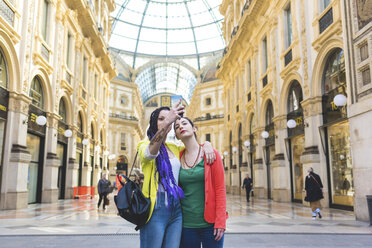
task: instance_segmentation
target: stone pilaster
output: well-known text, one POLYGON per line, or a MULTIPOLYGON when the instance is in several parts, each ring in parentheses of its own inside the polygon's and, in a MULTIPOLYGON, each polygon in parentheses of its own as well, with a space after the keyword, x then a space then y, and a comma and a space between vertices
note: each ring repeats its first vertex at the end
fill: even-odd
POLYGON ((45 164, 43 176, 43 188, 42 203, 52 203, 58 201, 58 185, 57 187, 58 179, 58 168, 60 164, 59 159, 56 154, 57 148, 58 126, 58 121, 60 118, 57 114, 51 113, 47 113, 47 121, 46 142, 45 140, 47 154, 45 164))
POLYGON ((73 191, 74 187, 77 187, 78 177, 78 173, 79 165, 76 160, 77 159, 73 158, 70 157, 68 161, 68 167, 66 181, 66 191, 65 198, 68 199, 72 199, 73 197, 73 191))
POLYGON ((263 159, 261 158, 254 160, 254 179, 255 177, 254 184, 254 194, 255 198, 265 198, 265 176, 264 172, 263 159))
POLYGON ((28 204, 28 196, 27 181, 29 164, 31 160, 31 156, 27 148, 27 126, 29 105, 31 101, 29 97, 23 94, 19 94, 14 92, 9 93, 8 115, 7 128, 8 138, 9 142, 4 145, 4 159, 2 176, 1 209, 15 209, 26 208, 28 204))
POLYGON ((305 150, 300 158, 301 163, 303 164, 303 168, 304 182, 306 177, 308 168, 312 167, 315 173, 319 174, 321 178, 324 187, 325 195, 324 193, 325 200, 321 201, 322 206, 329 206, 328 192, 327 169, 327 164, 325 154, 323 150, 324 144, 322 145, 321 139, 325 139, 324 134, 320 131, 319 127, 323 125, 322 106, 322 96, 317 97, 309 98, 301 102, 303 109, 305 130, 304 128, 305 136, 305 150))
POLYGON ((60 161, 55 153, 47 153, 46 161, 44 171, 43 191, 42 202, 45 203, 50 203, 57 202, 58 200, 58 188, 57 184, 58 180, 58 169, 60 161))
POLYGON ((279 154, 276 154, 272 162, 272 173, 271 177, 273 178, 272 192, 272 196, 274 201, 285 202, 290 202, 291 200, 290 188, 288 184, 289 179, 289 175, 288 168, 286 165, 288 164, 285 160, 283 152, 279 154))

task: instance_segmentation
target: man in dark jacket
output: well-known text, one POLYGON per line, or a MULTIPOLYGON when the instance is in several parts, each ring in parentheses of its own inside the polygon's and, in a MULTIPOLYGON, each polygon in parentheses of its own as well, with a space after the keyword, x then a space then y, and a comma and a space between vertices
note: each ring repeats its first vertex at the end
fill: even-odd
POLYGON ((251 189, 252 191, 253 182, 251 178, 250 178, 248 174, 247 173, 246 177, 243 182, 242 188, 246 187, 245 188, 246 192, 246 197, 248 203, 249 201, 250 195, 251 189))
POLYGON ((305 188, 306 194, 305 201, 306 201, 310 202, 310 206, 312 210, 312 218, 315 220, 318 214, 319 218, 323 218, 322 217, 320 209, 321 207, 320 200, 324 198, 323 195, 323 185, 319 175, 313 172, 313 168, 309 167, 308 172, 309 173, 306 177, 305 182, 305 188))
POLYGON ((106 174, 102 174, 102 177, 99 181, 97 187, 99 195, 99 199, 97 207, 99 210, 99 207, 103 199, 103 210, 105 210, 106 203, 108 199, 107 200, 107 195, 109 192, 110 185, 111 183, 106 178, 106 174))

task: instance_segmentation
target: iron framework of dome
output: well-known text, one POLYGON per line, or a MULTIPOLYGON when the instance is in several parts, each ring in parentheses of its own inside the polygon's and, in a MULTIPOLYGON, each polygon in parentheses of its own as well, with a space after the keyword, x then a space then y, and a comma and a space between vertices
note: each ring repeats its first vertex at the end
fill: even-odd
POLYGON ((188 59, 193 67, 198 70, 203 67, 203 59, 210 54, 215 55, 216 51, 221 51, 224 47, 224 40, 222 34, 221 23, 223 19, 218 10, 221 0, 115 0, 116 4, 116 9, 111 15, 113 21, 110 42, 110 47, 121 52, 124 56, 125 62, 134 69, 144 64, 141 60, 151 57, 182 58, 188 59))

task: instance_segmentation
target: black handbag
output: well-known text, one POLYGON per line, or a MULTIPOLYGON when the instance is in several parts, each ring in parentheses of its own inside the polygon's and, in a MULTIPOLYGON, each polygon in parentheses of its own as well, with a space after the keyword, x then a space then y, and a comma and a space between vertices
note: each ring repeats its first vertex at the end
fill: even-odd
MULTIPOLYGON (((121 174, 122 177, 125 178, 126 182, 125 184, 119 179, 120 184, 123 186, 118 193, 114 198, 115 203, 117 207, 119 215, 126 220, 136 225, 135 229, 136 231, 140 228, 145 225, 149 216, 151 208, 151 202, 150 197, 148 198, 143 195, 142 191, 138 185, 134 182, 130 180, 127 176, 121 174)), ((151 190, 151 179, 150 177, 149 192, 149 197, 151 190)))

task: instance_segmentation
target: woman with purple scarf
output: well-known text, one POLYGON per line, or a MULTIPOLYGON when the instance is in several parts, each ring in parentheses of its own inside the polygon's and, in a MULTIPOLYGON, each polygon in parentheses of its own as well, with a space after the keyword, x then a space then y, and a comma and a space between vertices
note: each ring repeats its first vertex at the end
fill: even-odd
MULTIPOLYGON (((180 168, 179 153, 185 147, 166 142, 167 135, 171 129, 173 123, 183 115, 184 108, 179 101, 176 105, 171 108, 167 107, 161 107, 153 111, 150 118, 150 125, 147 131, 147 139, 141 141, 137 147, 143 173, 144 173, 143 194, 151 199, 151 209, 149 218, 144 226, 140 228, 140 247, 153 247, 157 248, 164 247, 179 247, 181 237, 182 225, 182 214, 180 200, 184 195, 182 190, 178 185, 178 179, 180 168)), ((204 145, 205 153, 208 163, 212 163, 215 159, 214 151, 209 142, 204 145)))

